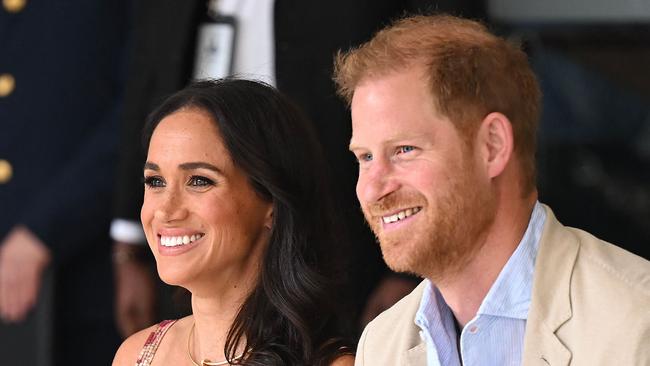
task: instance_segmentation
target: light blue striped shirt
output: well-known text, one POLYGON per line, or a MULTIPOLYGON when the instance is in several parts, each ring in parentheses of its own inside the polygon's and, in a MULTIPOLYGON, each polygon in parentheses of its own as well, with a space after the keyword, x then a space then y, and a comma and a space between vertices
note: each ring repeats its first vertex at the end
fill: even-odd
MULTIPOLYGON (((460 353, 463 366, 491 365, 498 366, 521 365, 525 327, 531 299, 534 266, 541 234, 547 215, 538 201, 533 210, 529 224, 522 239, 502 270, 483 301, 476 315, 463 329, 460 336, 460 353)), ((453 315, 437 288, 427 280, 426 286, 414 322, 421 328, 420 335, 426 343, 428 366, 460 366, 456 329, 453 315)))

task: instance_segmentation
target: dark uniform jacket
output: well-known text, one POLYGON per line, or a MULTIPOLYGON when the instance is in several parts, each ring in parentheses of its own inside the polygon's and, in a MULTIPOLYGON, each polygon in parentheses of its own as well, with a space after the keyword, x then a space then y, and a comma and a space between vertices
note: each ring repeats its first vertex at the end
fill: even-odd
MULTIPOLYGON (((92 364, 108 364, 116 350, 112 316, 112 291, 108 234, 117 140, 116 113, 120 93, 123 88, 121 72, 124 57, 127 17, 127 2, 117 0, 27 0, 3 2, 0 14, 0 90, 0 120, 0 190, 0 238, 4 238, 14 225, 24 224, 48 246, 54 259, 55 279, 55 353, 76 359, 93 360, 92 364)), ((59 358, 56 364, 67 363, 65 359, 59 358)))

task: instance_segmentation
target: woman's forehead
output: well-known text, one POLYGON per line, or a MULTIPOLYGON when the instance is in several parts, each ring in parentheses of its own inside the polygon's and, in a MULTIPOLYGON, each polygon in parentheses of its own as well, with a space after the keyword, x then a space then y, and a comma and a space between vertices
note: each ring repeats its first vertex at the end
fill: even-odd
POLYGON ((164 117, 153 132, 148 151, 148 160, 157 156, 162 156, 176 160, 205 160, 230 161, 230 155, 224 143, 216 124, 210 115, 197 109, 183 109, 164 117))

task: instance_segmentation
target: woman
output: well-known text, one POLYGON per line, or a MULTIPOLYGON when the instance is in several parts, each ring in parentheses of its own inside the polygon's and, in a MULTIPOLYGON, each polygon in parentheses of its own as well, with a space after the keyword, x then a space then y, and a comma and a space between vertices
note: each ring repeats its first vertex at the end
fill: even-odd
POLYGON ((165 282, 186 288, 192 295, 192 315, 177 321, 166 321, 135 334, 126 340, 116 354, 114 365, 353 365, 350 349, 336 336, 335 297, 330 279, 336 260, 335 218, 321 172, 325 171, 324 160, 309 124, 289 101, 270 86, 254 81, 226 79, 198 82, 173 95, 151 114, 145 132, 148 154, 144 169, 145 193, 141 217, 147 240, 155 256, 159 275, 165 282))

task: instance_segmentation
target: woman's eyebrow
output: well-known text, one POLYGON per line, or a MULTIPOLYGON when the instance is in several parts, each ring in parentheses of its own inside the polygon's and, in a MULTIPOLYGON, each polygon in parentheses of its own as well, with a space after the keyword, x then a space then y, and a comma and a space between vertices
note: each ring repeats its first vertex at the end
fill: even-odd
POLYGON ((160 167, 157 164, 149 162, 146 162, 144 165, 144 170, 149 170, 160 171, 160 167))
POLYGON ((204 162, 186 162, 188 163, 183 163, 179 165, 179 168, 183 170, 205 169, 211 170, 223 176, 223 172, 217 167, 211 164, 204 162))

